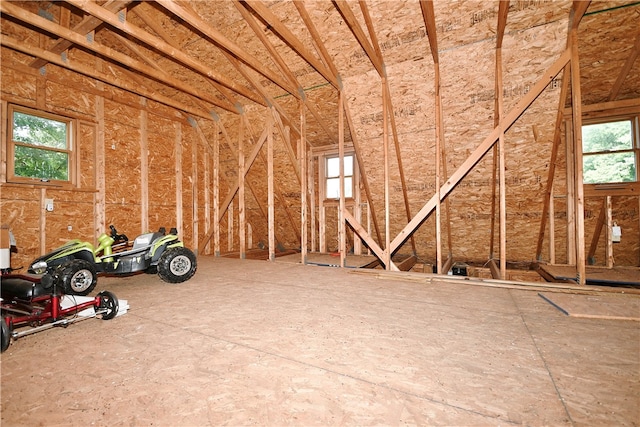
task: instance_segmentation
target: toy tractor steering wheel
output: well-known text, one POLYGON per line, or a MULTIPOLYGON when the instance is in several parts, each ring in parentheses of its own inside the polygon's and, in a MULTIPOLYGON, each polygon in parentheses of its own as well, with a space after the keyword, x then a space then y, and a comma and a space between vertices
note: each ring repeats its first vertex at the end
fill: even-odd
POLYGON ((128 237, 124 234, 118 234, 118 233, 114 225, 110 225, 111 234, 111 238, 113 238, 115 244, 116 243, 126 242, 128 241, 128 237))

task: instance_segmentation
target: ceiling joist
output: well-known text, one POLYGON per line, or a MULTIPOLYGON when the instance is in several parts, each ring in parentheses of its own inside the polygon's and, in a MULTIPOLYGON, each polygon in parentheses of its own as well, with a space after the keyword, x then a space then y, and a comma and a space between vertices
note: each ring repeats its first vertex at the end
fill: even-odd
MULTIPOLYGON (((82 21, 73 28, 73 32, 80 34, 87 34, 97 29, 103 22, 99 19, 92 16, 86 16, 82 21)), ((108 0, 103 6, 106 10, 115 13, 127 7, 133 0, 124 1, 116 0, 108 0)), ((52 46, 48 50, 55 53, 60 54, 66 50, 73 46, 73 42, 61 38, 52 46)), ((61 18, 61 25, 66 28, 69 26, 64 24, 70 17, 70 11, 67 7, 63 7, 60 12, 65 18, 61 18)), ((36 59, 31 64, 32 67, 39 68, 46 65, 46 61, 41 59, 36 59)))
POLYGON ((136 94, 201 118, 211 119, 210 112, 200 110, 170 98, 142 88, 125 80, 112 77, 104 73, 98 71, 93 67, 88 66, 72 60, 67 57, 63 59, 61 56, 37 47, 31 46, 27 46, 22 42, 7 36, 0 37, 0 44, 11 49, 42 59, 48 62, 106 83, 112 86, 120 88, 132 93, 136 94))
POLYGON ((133 59, 126 55, 94 41, 90 41, 85 37, 37 15, 29 12, 9 2, 2 2, 0 5, 0 11, 53 34, 57 36, 65 39, 71 44, 81 46, 127 68, 135 70, 145 76, 153 79, 165 85, 182 91, 231 112, 235 111, 234 106, 229 103, 222 103, 220 100, 177 79, 173 78, 162 71, 133 59))
POLYGON ((100 19, 106 23, 131 36, 159 51, 168 57, 197 72, 206 77, 214 80, 231 90, 261 105, 266 105, 266 102, 248 89, 216 71, 210 67, 194 59, 180 50, 176 49, 169 44, 127 21, 121 21, 117 16, 94 3, 83 0, 65 0, 79 9, 100 19))

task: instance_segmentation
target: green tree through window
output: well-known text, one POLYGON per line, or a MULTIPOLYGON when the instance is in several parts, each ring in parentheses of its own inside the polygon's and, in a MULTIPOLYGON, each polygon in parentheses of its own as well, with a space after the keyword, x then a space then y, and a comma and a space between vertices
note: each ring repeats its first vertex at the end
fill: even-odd
POLYGON ((35 179, 43 181, 70 181, 70 159, 71 153, 69 144, 70 120, 59 119, 44 114, 39 115, 13 109, 12 114, 11 142, 13 149, 13 176, 19 180, 20 178, 35 179))
POLYGON ((632 120, 596 124, 583 126, 583 183, 588 184, 632 182, 637 180, 636 154, 634 148, 632 120))

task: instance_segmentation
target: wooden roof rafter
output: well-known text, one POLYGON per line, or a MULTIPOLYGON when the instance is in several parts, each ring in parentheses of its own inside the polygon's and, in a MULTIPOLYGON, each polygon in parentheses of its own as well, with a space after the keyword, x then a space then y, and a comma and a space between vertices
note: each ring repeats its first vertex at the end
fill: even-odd
MULTIPOLYGON (((244 64, 237 58, 230 53, 223 49, 221 51, 230 63, 251 85, 265 100, 269 107, 276 109, 281 116, 282 116, 293 132, 300 136, 300 131, 298 128, 286 112, 267 92, 257 79, 252 76, 247 68, 250 68, 244 64)), ((237 107, 238 111, 242 114, 244 110, 239 102, 233 99, 233 95, 229 94, 228 96, 237 107)), ((183 6, 189 13, 196 14, 187 4, 183 4, 183 6)), ((156 29, 161 32, 165 32, 160 28, 156 29)), ((155 24, 150 21, 151 26, 155 24)))
MULTIPOLYGON (((350 111, 348 107, 348 103, 343 103, 343 108, 351 136, 353 148, 355 153, 360 174, 367 200, 371 209, 371 217, 378 241, 382 241, 381 233, 367 176, 364 169, 364 161, 361 154, 360 145, 350 111)), ((302 1, 298 0, 294 0, 294 4, 311 35, 313 40, 323 60, 334 75, 336 75, 340 86, 340 91, 344 92, 337 69, 323 42, 302 1)))
MULTIPOLYGON (((408 193, 400 148, 400 144, 391 95, 388 79, 381 74, 383 86, 383 103, 386 104, 389 122, 391 126, 398 169, 407 221, 410 221, 412 217, 408 195, 408 193)), ((377 57, 382 65, 384 71, 384 62, 381 50, 379 44, 368 9, 366 2, 361 0, 359 4, 368 30, 372 45, 377 57)), ((412 235, 411 240, 412 248, 415 255, 417 251, 415 241, 412 235)))
MULTIPOLYGON (((282 57, 277 51, 272 43, 268 39, 259 26, 256 20, 248 10, 240 4, 239 0, 234 0, 234 4, 254 33, 262 43, 270 54, 272 58, 282 72, 287 78, 291 84, 297 88, 297 92, 296 97, 301 100, 317 121, 326 134, 335 141, 338 136, 332 133, 316 107, 310 103, 308 99, 305 95, 302 86, 282 57)), ((273 103, 273 99, 269 102, 273 103)))
MULTIPOLYGON (((344 102, 343 108, 347 124, 351 135, 352 143, 360 173, 360 177, 365 193, 367 201, 370 207, 371 218, 378 242, 382 241, 380 229, 370 187, 368 181, 367 175, 364 169, 364 160, 361 153, 360 145, 350 111, 348 107, 348 103, 344 102)), ((340 79, 340 75, 334 63, 304 5, 304 2, 300 0, 294 0, 293 2, 309 32, 316 47, 323 61, 326 65, 337 78, 340 85, 340 91, 344 92, 340 79)), ((365 228, 351 223, 358 235, 365 228)), ((367 243, 371 248, 371 243, 377 246, 371 237, 366 235, 367 243)), ((379 253, 383 253, 380 249, 379 253)))
POLYGON ((434 64, 435 105, 436 161, 435 181, 436 189, 435 197, 436 201, 435 209, 436 213, 436 244, 437 250, 436 255, 437 271, 441 274, 449 270, 453 262, 453 250, 450 207, 450 203, 448 198, 444 199, 446 218, 446 225, 448 252, 448 257, 444 264, 442 263, 441 244, 441 205, 442 199, 440 195, 442 178, 448 176, 447 168, 445 140, 444 135, 444 123, 442 102, 440 68, 436 26, 434 9, 432 0, 420 0, 420 5, 424 23, 434 64))
POLYGON ((436 26, 434 9, 432 0, 420 0, 420 4, 423 18, 425 25, 430 48, 433 60, 435 64, 439 64, 439 59, 436 26))
MULTIPOLYGON (((265 91, 264 96, 270 102, 271 106, 270 110, 275 121, 285 142, 285 148, 291 160, 299 184, 300 181, 300 173, 298 164, 295 160, 295 155, 292 154, 293 150, 291 144, 290 138, 285 130, 285 126, 282 121, 283 117, 289 125, 289 129, 293 130, 299 137, 301 135, 300 130, 294 126, 291 120, 279 104, 271 99, 265 91)), ((235 66, 238 71, 244 74, 247 79, 254 80, 243 67, 236 58, 228 58, 235 66)), ((254 81, 255 86, 259 84, 254 81)))
POLYGON ((349 28, 354 35, 356 39, 367 55, 372 64, 380 76, 385 76, 386 73, 382 57, 378 55, 378 52, 373 46, 371 42, 367 38, 363 30, 357 20, 353 12, 345 0, 334 0, 333 2, 337 9, 340 13, 349 28))
POLYGON ((323 62, 329 69, 334 76, 336 77, 340 86, 340 75, 327 49, 322 40, 318 31, 304 5, 303 0, 293 0, 293 3, 297 10, 311 36, 311 39, 315 46, 323 62))
MULTIPOLYGON (((179 45, 175 39, 171 37, 169 33, 160 26, 157 21, 153 19, 146 14, 139 13, 138 14, 134 8, 130 13, 134 14, 153 30, 159 37, 172 46, 177 49, 182 49, 183 47, 179 45)), ((216 81, 211 79, 206 79, 206 82, 212 85, 215 89, 221 93, 223 97, 229 101, 234 107, 236 113, 239 102, 234 93, 227 88, 216 81)), ((161 67, 157 65, 155 61, 152 61, 156 67, 161 68, 161 67)), ((144 58, 144 54, 140 56, 144 58)), ((133 44, 131 41, 129 45, 133 44)), ((148 58, 144 59, 148 61, 148 58)))
POLYGON ((165 96, 144 89, 135 84, 108 75, 98 71, 96 69, 74 61, 68 58, 64 59, 59 55, 34 46, 27 46, 22 42, 8 36, 2 36, 0 40, 1 45, 37 58, 43 59, 48 62, 95 79, 121 89, 188 113, 198 117, 210 119, 210 112, 200 110, 165 96))
POLYGON ((288 81, 291 86, 296 88, 296 89, 292 95, 299 99, 301 98, 301 88, 296 78, 280 54, 276 50, 273 44, 268 39, 256 21, 256 19, 245 7, 240 4, 239 0, 232 0, 234 5, 249 27, 260 41, 270 55, 271 58, 288 81))
MULTIPOLYGON (((131 57, 94 41, 88 41, 87 38, 75 32, 21 8, 10 2, 2 2, 0 5, 0 11, 17 19, 53 34, 68 41, 69 43, 77 45, 96 53, 120 65, 137 71, 143 75, 156 81, 184 92, 202 100, 232 112, 234 111, 233 105, 221 102, 217 99, 179 80, 167 75, 165 72, 131 58, 131 57)), ((55 45, 59 46, 62 44, 58 43, 55 45)), ((58 52, 52 52, 54 55, 58 52)))
POLYGON ((569 24, 569 30, 577 29, 581 21, 589 6, 590 6, 591 0, 574 0, 570 11, 569 24))
POLYGON ((265 101, 245 87, 240 85, 201 62, 194 59, 183 52, 175 48, 166 42, 129 22, 120 20, 115 14, 92 2, 85 0, 64 0, 66 1, 84 12, 92 15, 100 19, 111 26, 129 35, 161 52, 170 58, 192 70, 201 74, 206 78, 214 80, 231 90, 261 105, 266 105, 265 101))
POLYGON ((300 40, 281 22, 273 12, 260 1, 248 0, 241 0, 242 5, 249 8, 255 12, 259 18, 269 25, 271 31, 275 34, 320 74, 336 89, 341 89, 336 75, 326 68, 324 64, 316 58, 313 54, 308 51, 300 40))
POLYGON ((500 0, 499 6, 497 26, 496 39, 496 48, 498 49, 502 48, 502 44, 506 27, 507 19, 509 11, 509 0, 500 0))
POLYGON ((611 89, 610 93, 608 97, 608 101, 614 101, 617 97, 621 88, 623 83, 627 77, 634 63, 638 57, 640 53, 640 29, 636 36, 634 44, 615 82, 611 89))
MULTIPOLYGON (((250 73, 249 67, 223 48, 222 53, 234 67, 264 98, 270 106, 270 114, 279 111, 277 121, 280 125, 281 130, 287 151, 291 154, 291 142, 284 130, 285 129, 279 116, 283 116, 291 126, 290 128, 300 136, 300 131, 295 126, 279 104, 271 98, 266 91, 255 78, 250 73)), ((268 220, 268 216, 265 212, 250 181, 242 180, 242 186, 239 180, 235 191, 229 193, 222 208, 219 212, 219 218, 221 218, 238 191, 247 184, 263 216, 268 220)), ((268 163, 260 149, 264 144, 264 139, 268 129, 265 129, 262 136, 259 138, 258 143, 254 143, 254 149, 248 160, 249 166, 247 167, 247 163, 243 158, 242 161, 244 171, 239 171, 243 176, 247 174, 254 163, 256 156, 259 155, 263 163, 268 163)), ((238 109, 241 114, 241 121, 249 130, 248 138, 254 140, 250 122, 244 113, 244 110, 239 103, 234 102, 238 107, 238 109)), ((234 156, 239 156, 243 154, 234 148, 222 123, 219 123, 230 149, 234 156)), ((284 204, 285 211, 293 227, 294 232, 299 238, 298 231, 295 225, 290 211, 286 204, 284 204)), ((292 157, 292 163, 297 176, 300 180, 300 175, 297 162, 292 157)), ((274 191, 276 192, 280 200, 285 200, 278 185, 275 185, 274 191)), ((202 245, 202 249, 206 246, 211 238, 212 234, 209 234, 202 245)), ((188 5, 185 5, 185 10, 190 13, 196 14, 188 5)), ((241 125, 241 130, 245 127, 241 125)), ((271 138, 270 134, 267 138, 271 138)), ((245 198, 241 195, 241 199, 245 198)))
POLYGON ((239 46, 227 38, 221 33, 201 18, 191 9, 183 6, 172 0, 157 0, 157 3, 186 22, 216 45, 236 58, 245 64, 250 68, 262 75, 270 81, 289 93, 297 97, 299 96, 295 87, 265 66, 265 64, 251 55, 239 46))
MULTIPOLYGON (((99 19, 90 15, 84 17, 72 30, 79 34, 87 34, 97 29, 103 22, 99 19)), ((134 0, 109 0, 102 6, 106 9, 114 13, 115 13, 128 7, 134 0)), ((60 38, 54 45, 48 48, 49 51, 60 54, 73 46, 73 42, 63 38, 60 38)), ((34 68, 39 68, 46 65, 47 61, 40 59, 36 59, 29 65, 34 68)), ((61 7, 61 14, 70 15, 70 9, 67 7, 61 7)), ((68 25, 65 25, 61 22, 63 27, 68 28, 68 25)), ((61 16, 61 21, 64 20, 61 16)))

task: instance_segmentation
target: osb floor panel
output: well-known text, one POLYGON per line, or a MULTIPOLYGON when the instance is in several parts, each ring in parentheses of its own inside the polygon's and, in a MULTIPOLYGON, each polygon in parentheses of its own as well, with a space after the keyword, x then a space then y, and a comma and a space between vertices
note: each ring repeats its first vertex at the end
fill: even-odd
POLYGON ((551 293, 539 293, 539 295, 567 315, 575 317, 613 319, 619 320, 640 321, 640 297, 631 297, 621 294, 599 295, 590 295, 551 293))
POLYGON ((130 312, 107 322, 93 319, 19 339, 1 356, 2 426, 73 425, 81 426, 356 425, 403 425, 462 426, 519 425, 634 426, 640 419, 640 331, 637 322, 570 318, 531 291, 437 282, 422 284, 351 274, 344 269, 262 261, 200 257, 197 276, 182 285, 169 285, 150 275, 99 279, 98 290, 108 289, 129 302, 130 312))
MULTIPOLYGON (((311 265, 328 266, 339 267, 341 260, 339 254, 320 253, 310 252, 307 255, 307 263, 311 265)), ((377 260, 374 256, 348 254, 345 258, 345 267, 356 268, 365 266, 377 260)), ((301 263, 301 253, 287 255, 276 258, 276 262, 284 262, 301 263)))

